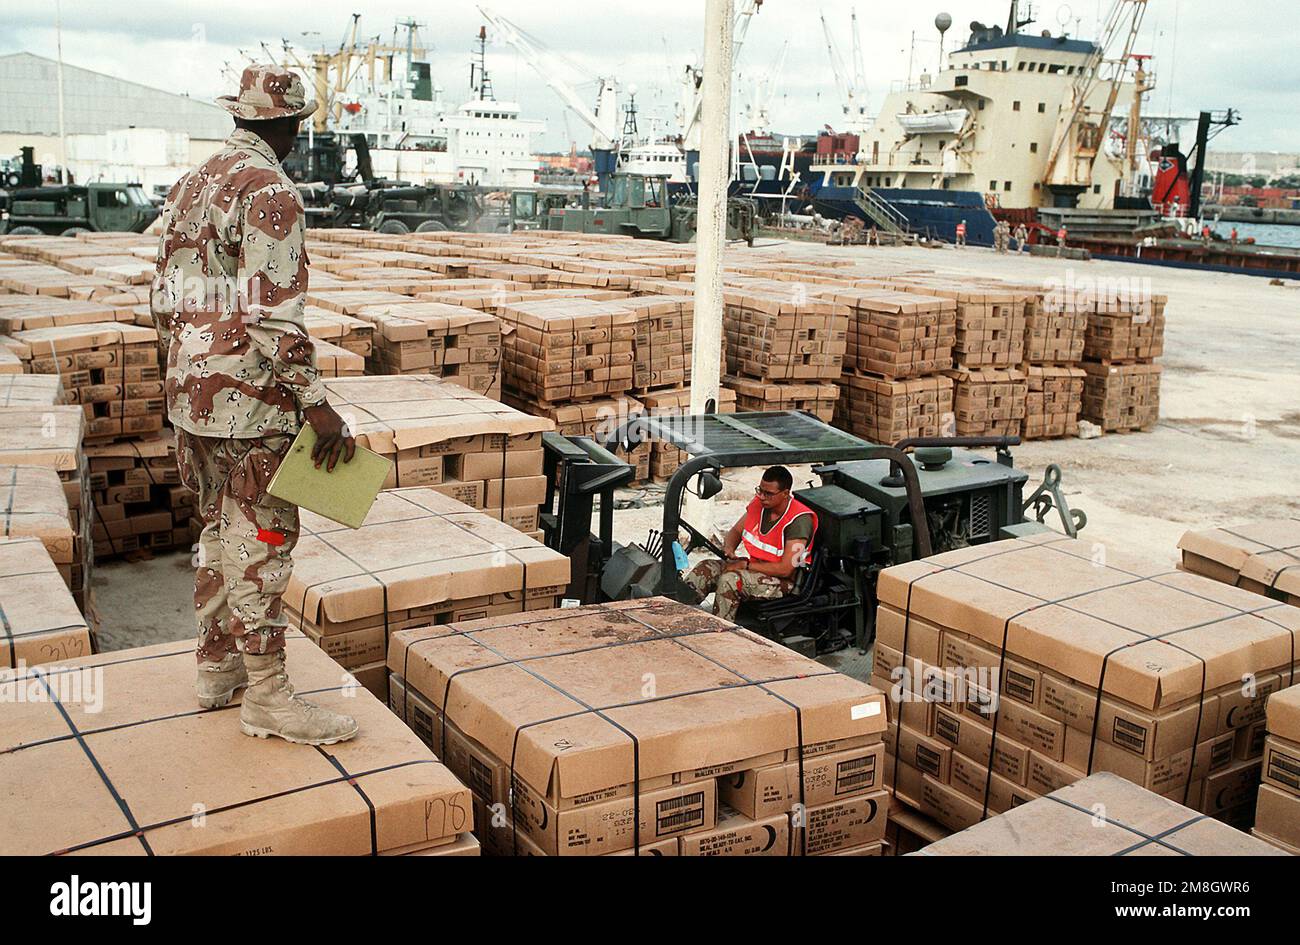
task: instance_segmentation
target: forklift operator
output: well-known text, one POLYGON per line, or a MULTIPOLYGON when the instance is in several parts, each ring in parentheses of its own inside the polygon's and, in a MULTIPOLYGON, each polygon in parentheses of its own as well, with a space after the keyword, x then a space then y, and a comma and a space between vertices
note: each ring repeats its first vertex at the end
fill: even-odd
POLYGON ((771 600, 786 595, 793 588, 795 571, 804 561, 811 547, 817 524, 817 514, 791 495, 792 477, 786 467, 774 466, 766 470, 745 513, 730 529, 722 545, 727 560, 712 559, 701 562, 682 577, 682 582, 702 600, 710 593, 714 593, 713 614, 734 621, 739 605, 746 600, 771 600), (743 544, 747 556, 738 557, 736 551, 743 544))

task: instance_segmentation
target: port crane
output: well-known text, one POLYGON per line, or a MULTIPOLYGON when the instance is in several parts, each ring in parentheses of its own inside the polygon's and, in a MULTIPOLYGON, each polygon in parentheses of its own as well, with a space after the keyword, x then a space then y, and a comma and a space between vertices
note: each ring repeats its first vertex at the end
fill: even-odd
POLYGON ((825 37, 829 60, 835 80, 847 131, 856 135, 871 129, 873 118, 868 111, 867 90, 860 37, 855 8, 850 12, 850 23, 852 72, 850 76, 824 12, 819 15, 825 37))
POLYGON ((515 48, 528 64, 561 99, 569 110, 573 111, 592 131, 591 147, 598 173, 609 173, 614 169, 615 155, 621 142, 621 124, 623 113, 619 106, 619 85, 615 77, 598 77, 597 103, 594 109, 589 107, 582 97, 552 69, 547 68, 546 57, 556 55, 538 39, 486 7, 479 5, 480 12, 501 38, 515 48))
POLYGON ((1042 177, 1043 186, 1059 200, 1077 201, 1077 196, 1092 186, 1093 170, 1097 156, 1103 146, 1110 115, 1115 106, 1146 10, 1147 0, 1114 0, 1101 34, 1086 62, 1076 74, 1071 86, 1069 102, 1060 112, 1042 177), (1100 107, 1093 105, 1104 89, 1105 103, 1100 107), (1118 45, 1123 45, 1117 55, 1109 55, 1118 45))

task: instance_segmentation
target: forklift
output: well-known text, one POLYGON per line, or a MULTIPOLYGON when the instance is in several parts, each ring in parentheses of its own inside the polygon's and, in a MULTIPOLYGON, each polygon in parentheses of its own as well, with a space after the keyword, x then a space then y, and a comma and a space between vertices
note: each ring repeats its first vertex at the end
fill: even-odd
MULTIPOLYGON (((698 209, 695 197, 685 197, 675 201, 670 201, 668 175, 645 175, 620 172, 610 176, 608 190, 601 195, 601 206, 552 209, 543 219, 543 228, 567 232, 621 234, 641 238, 665 240, 688 244, 695 238, 698 209)), ((727 203, 726 237, 730 240, 744 240, 752 247, 757 216, 757 202, 747 198, 728 198, 727 203)))
POLYGON ((1030 498, 1023 497, 1029 474, 1014 467, 1010 451, 1020 437, 959 437, 907 439, 891 446, 873 445, 801 412, 779 411, 632 418, 600 439, 546 434, 543 441, 548 493, 539 513, 545 544, 571 557, 574 572, 567 596, 585 604, 662 595, 691 603, 695 598, 679 577, 689 553, 703 549, 723 558, 723 552, 708 533, 682 517, 683 498, 689 492, 707 500, 720 492, 725 469, 810 464, 817 479, 792 493, 818 515, 818 525, 808 560, 797 571, 792 592, 774 601, 745 601, 736 618, 741 625, 809 656, 825 655, 852 645, 865 651, 873 643, 877 577, 884 568, 962 547, 1048 531, 1047 516, 1055 510, 1062 531, 1074 538, 1087 523, 1083 511, 1070 509, 1062 493, 1060 468, 1052 464, 1030 498), (689 454, 666 486, 662 526, 641 543, 619 544, 613 541, 614 490, 632 480, 634 469, 615 454, 647 441, 665 442, 689 454), (593 532, 592 515, 598 507, 600 517, 593 532))

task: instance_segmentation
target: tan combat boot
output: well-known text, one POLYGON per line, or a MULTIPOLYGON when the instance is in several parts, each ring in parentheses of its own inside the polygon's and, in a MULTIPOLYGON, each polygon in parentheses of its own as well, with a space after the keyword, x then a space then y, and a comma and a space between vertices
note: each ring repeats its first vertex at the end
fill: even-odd
POLYGON ((242 701, 240 724, 244 734, 261 738, 276 736, 294 743, 313 745, 327 745, 350 739, 358 733, 358 725, 354 718, 324 709, 296 696, 286 674, 283 652, 269 655, 245 654, 244 659, 248 670, 249 684, 242 701))
POLYGON ((242 653, 227 654, 219 662, 199 662, 196 678, 196 693, 200 706, 207 709, 223 707, 229 703, 237 689, 248 684, 248 676, 242 653))

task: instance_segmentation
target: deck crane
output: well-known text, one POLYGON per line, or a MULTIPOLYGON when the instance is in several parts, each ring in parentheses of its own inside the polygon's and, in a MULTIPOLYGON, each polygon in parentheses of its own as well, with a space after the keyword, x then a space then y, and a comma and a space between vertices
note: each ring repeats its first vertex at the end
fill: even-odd
MULTIPOLYGON (((696 159, 690 155, 697 154, 700 146, 700 122, 703 98, 701 93, 702 69, 693 65, 687 67, 683 75, 683 106, 680 113, 684 118, 681 135, 683 149, 688 155, 688 166, 692 166, 696 159)), ((741 0, 737 6, 734 22, 732 48, 733 70, 739 61, 746 35, 753 18, 760 10, 763 0, 741 0)))
POLYGON ((874 120, 868 111, 867 90, 860 38, 855 9, 851 13, 851 51, 853 71, 851 79, 824 13, 820 17, 825 36, 829 59, 839 95, 846 128, 850 133, 859 134, 870 129, 874 120))
POLYGON ((1116 103, 1146 10, 1147 0, 1114 0, 1101 34, 1086 62, 1076 74, 1071 86, 1069 102, 1059 113, 1050 151, 1043 172, 1042 183, 1054 196, 1058 204, 1074 205, 1079 195, 1092 186, 1093 170, 1097 156, 1103 145, 1109 120, 1116 103), (1105 100, 1100 108, 1092 104, 1104 90, 1105 100), (1122 42, 1122 48, 1112 57, 1108 55, 1122 42))
POLYGON ((748 100, 743 107, 743 122, 746 131, 757 135, 766 135, 770 130, 770 116, 771 104, 784 67, 790 43, 786 41, 783 45, 774 65, 751 83, 748 100))
POLYGON ((545 57, 549 51, 539 40, 484 6, 478 6, 481 14, 506 42, 512 45, 541 78, 592 131, 591 149, 597 174, 603 180, 615 170, 621 138, 621 121, 623 116, 618 101, 619 90, 617 80, 612 77, 600 77, 596 108, 591 110, 573 88, 546 66, 545 57))

